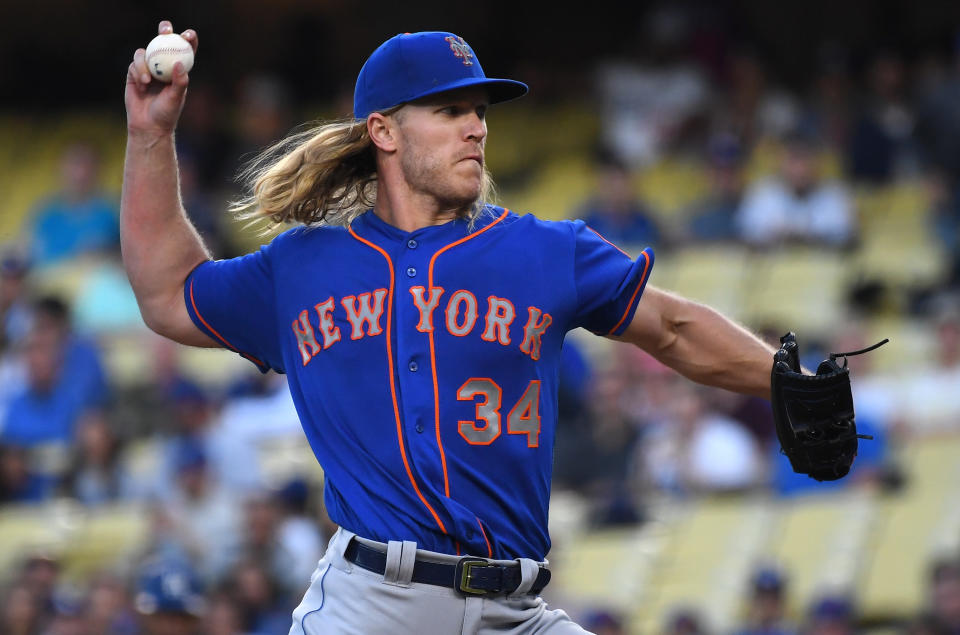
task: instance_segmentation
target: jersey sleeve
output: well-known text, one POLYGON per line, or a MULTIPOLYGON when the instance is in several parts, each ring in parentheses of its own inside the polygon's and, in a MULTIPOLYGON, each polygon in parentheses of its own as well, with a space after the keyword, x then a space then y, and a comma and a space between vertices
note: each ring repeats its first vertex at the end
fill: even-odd
POLYGON ((184 295, 188 313, 196 326, 220 345, 239 354, 252 362, 263 372, 273 369, 278 372, 284 372, 276 323, 276 305, 269 244, 256 252, 232 259, 203 262, 192 271, 184 284, 184 295))
POLYGON ((580 326, 600 335, 619 335, 626 329, 640 299, 654 263, 654 251, 649 247, 643 250, 638 258, 634 259, 580 221, 574 221, 575 241, 574 280, 577 296, 577 308, 574 326, 580 326))

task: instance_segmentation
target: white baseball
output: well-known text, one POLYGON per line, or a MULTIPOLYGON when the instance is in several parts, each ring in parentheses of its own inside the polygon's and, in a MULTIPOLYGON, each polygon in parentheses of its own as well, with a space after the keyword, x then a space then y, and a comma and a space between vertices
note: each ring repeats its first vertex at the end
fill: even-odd
POLYGON ((173 80, 173 69, 176 62, 182 63, 185 72, 189 72, 193 66, 194 54, 191 44, 178 34, 170 33, 156 36, 147 46, 145 56, 145 61, 152 76, 160 81, 168 83, 173 80))

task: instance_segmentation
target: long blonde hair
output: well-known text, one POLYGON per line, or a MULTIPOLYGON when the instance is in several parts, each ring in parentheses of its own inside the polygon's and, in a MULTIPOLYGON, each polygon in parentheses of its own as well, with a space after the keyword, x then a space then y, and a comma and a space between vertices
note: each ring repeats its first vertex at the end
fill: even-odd
MULTIPOLYGON (((348 226, 352 220, 375 205, 377 194, 377 175, 375 150, 364 119, 344 119, 320 124, 303 131, 291 134, 254 157, 241 171, 238 178, 250 190, 248 195, 230 205, 230 210, 246 221, 270 221, 264 232, 278 225, 288 224, 348 226)), ((484 165, 480 196, 465 215, 472 223, 495 196, 493 180, 484 165)), ((383 112, 388 116, 396 113, 402 105, 383 112)))

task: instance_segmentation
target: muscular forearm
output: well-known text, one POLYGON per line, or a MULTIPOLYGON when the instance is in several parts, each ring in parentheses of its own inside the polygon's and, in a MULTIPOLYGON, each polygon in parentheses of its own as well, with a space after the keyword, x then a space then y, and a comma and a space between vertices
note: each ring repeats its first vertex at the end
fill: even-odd
POLYGON ((150 134, 137 131, 129 131, 125 161, 120 224, 123 261, 145 321, 156 330, 164 328, 156 322, 169 313, 170 304, 180 301, 184 280, 190 271, 209 256, 199 236, 187 218, 180 201, 177 165, 172 134, 150 134))
POLYGON ((622 338, 643 348, 663 363, 695 382, 770 399, 770 376, 774 349, 744 328, 709 307, 654 288, 648 288, 638 310, 634 321, 622 338))

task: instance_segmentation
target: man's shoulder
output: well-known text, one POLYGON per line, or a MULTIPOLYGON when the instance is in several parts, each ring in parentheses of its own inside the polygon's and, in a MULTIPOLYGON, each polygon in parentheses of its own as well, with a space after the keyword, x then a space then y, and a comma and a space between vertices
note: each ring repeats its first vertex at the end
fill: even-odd
POLYGON ((323 225, 298 225, 280 232, 269 241, 269 249, 275 253, 282 252, 282 250, 294 250, 300 248, 313 248, 320 244, 327 245, 350 238, 347 227, 323 225))
POLYGON ((524 230, 541 234, 545 237, 569 238, 576 229, 577 225, 583 225, 583 221, 577 220, 549 220, 538 217, 535 213, 497 207, 491 207, 496 218, 507 211, 504 221, 504 227, 513 227, 519 230, 524 230))

